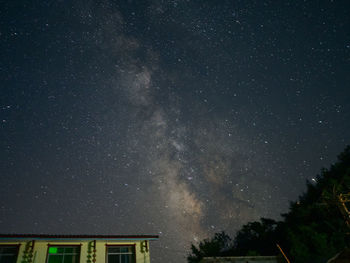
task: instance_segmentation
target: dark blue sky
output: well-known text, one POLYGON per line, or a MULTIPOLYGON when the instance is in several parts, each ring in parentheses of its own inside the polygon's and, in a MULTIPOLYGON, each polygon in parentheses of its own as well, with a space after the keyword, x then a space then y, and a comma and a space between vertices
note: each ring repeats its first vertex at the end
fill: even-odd
POLYGON ((183 262, 191 243, 224 230, 232 235, 243 224, 261 217, 277 218, 288 209, 289 201, 294 200, 304 191, 306 180, 313 180, 321 168, 329 166, 350 141, 350 22, 350 3, 346 1, 116 1, 110 0, 40 1, 1 1, 0 5, 0 175, 0 233, 160 234, 161 239, 153 244, 153 262, 183 262))

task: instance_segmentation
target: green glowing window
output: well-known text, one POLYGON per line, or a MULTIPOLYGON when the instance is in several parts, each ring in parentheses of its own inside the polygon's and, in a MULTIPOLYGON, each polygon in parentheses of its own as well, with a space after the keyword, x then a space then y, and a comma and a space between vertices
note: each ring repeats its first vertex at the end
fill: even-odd
POLYGON ((48 256, 47 263, 79 263, 80 251, 80 247, 78 246, 50 246, 48 250, 48 256))
POLYGON ((107 263, 135 263, 135 247, 133 246, 108 246, 107 251, 107 263))
POLYGON ((18 251, 18 246, 0 246, 0 263, 16 263, 17 259, 18 251))

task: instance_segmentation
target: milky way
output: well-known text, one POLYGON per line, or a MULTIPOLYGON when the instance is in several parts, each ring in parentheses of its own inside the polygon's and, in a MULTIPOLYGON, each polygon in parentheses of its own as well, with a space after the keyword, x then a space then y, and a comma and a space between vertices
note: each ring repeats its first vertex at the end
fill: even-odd
POLYGON ((11 1, 2 4, 0 20, 1 132, 1 165, 0 231, 4 233, 159 234, 161 239, 151 244, 153 262, 184 262, 191 244, 223 230, 232 235, 245 223, 264 217, 280 218, 280 214, 287 211, 289 203, 304 191, 306 179, 311 180, 322 167, 328 167, 349 141, 350 120, 349 65, 350 44, 349 27, 350 7, 348 1, 305 1, 219 1, 91 1, 11 1))

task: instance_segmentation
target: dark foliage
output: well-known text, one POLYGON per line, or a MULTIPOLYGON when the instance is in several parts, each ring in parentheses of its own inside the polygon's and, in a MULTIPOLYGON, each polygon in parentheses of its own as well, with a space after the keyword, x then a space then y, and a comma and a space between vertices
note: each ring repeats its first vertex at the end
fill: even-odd
POLYGON ((198 248, 192 244, 191 248, 192 254, 190 254, 187 258, 187 259, 189 263, 193 263, 200 262, 200 260, 204 257, 219 256, 223 256, 227 255, 227 251, 232 247, 232 241, 230 237, 224 232, 220 232, 222 233, 216 233, 212 239, 206 239, 200 242, 198 246, 198 248))
POLYGON ((343 153, 339 155, 337 163, 331 166, 330 170, 324 169, 321 170, 321 174, 317 177, 316 183, 307 182, 307 191, 301 196, 297 202, 293 202, 290 207, 290 211, 284 215, 284 245, 288 250, 293 262, 323 262, 347 246, 347 236, 349 229, 346 225, 344 218, 338 207, 339 203, 337 198, 340 193, 350 193, 350 147, 348 146, 343 153))
POLYGON ((271 219, 261 218, 260 222, 251 222, 243 226, 241 230, 239 230, 235 238, 234 242, 233 253, 240 255, 272 255, 276 254, 276 242, 278 238, 276 229, 279 227, 279 223, 271 219))
POLYGON ((224 232, 215 235, 213 239, 201 241, 198 247, 192 245, 192 253, 188 257, 188 262, 191 263, 199 262, 203 256, 243 255, 274 255, 279 254, 275 244, 280 244, 291 261, 297 263, 307 262, 314 263, 325 262, 331 257, 349 245, 348 239, 350 230, 346 225, 344 217, 340 211, 339 206, 338 195, 342 193, 350 193, 350 145, 338 157, 338 162, 330 167, 330 169, 322 169, 320 174, 314 183, 307 182, 307 189, 305 193, 299 197, 298 201, 291 203, 289 212, 283 215, 283 221, 277 222, 271 219, 262 218, 259 222, 251 222, 243 226, 237 233, 233 243, 224 232))

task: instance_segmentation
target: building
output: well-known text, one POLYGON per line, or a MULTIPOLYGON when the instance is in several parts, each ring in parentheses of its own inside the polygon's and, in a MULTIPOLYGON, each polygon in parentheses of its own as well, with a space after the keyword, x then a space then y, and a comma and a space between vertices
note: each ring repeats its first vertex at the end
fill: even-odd
POLYGON ((158 239, 158 235, 62 235, 8 234, 0 234, 0 263, 150 263, 149 241, 158 239))
POLYGON ((235 257, 206 257, 202 259, 201 263, 279 263, 286 262, 282 257, 278 256, 239 256, 235 257))

